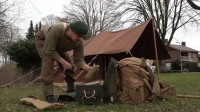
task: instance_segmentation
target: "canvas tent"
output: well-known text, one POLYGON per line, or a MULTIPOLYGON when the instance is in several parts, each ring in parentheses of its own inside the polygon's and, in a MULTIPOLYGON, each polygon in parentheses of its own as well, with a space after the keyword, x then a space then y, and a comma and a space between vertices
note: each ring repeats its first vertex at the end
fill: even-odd
MULTIPOLYGON (((156 51, 157 53, 157 59, 160 60, 168 59, 171 57, 170 56, 165 48, 165 47, 160 38, 158 32, 153 29, 153 20, 151 19, 137 26, 130 28, 118 31, 111 32, 111 31, 104 30, 94 37, 90 39, 85 41, 85 46, 84 50, 85 60, 88 64, 92 59, 94 59, 91 64, 92 66, 93 64, 94 63, 100 65, 100 70, 98 74, 90 80, 94 80, 103 79, 106 73, 106 67, 108 64, 110 60, 110 58, 113 58, 119 61, 120 60, 127 57, 136 57, 140 58, 143 57, 147 59, 157 60, 156 59, 156 51), (157 49, 155 49, 155 45, 154 40, 155 38, 156 42, 157 49), (154 39, 154 35, 155 33, 155 37, 154 39)), ((76 80, 81 82, 85 82, 83 76, 85 75, 82 75, 76 80)))

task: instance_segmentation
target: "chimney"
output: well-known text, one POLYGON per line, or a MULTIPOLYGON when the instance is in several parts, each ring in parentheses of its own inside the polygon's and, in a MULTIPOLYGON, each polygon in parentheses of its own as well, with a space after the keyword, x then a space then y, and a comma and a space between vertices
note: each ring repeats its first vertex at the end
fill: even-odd
POLYGON ((186 46, 186 42, 181 42, 182 47, 183 46, 186 46))

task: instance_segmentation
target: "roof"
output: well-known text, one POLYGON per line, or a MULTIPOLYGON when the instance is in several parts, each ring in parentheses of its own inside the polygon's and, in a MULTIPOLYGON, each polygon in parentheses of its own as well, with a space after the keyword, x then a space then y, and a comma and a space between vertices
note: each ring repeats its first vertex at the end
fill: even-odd
POLYGON ((186 51, 199 52, 199 51, 186 46, 180 45, 170 44, 170 47, 176 49, 177 50, 186 51))

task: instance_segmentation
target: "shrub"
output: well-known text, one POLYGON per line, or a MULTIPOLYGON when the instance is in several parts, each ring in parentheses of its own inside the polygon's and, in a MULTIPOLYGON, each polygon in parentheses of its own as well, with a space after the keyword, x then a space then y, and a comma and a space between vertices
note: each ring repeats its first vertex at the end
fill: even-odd
POLYGON ((12 84, 10 85, 15 84, 26 84, 37 78, 38 76, 37 72, 41 69, 39 69, 35 71, 31 71, 26 74, 23 74, 20 69, 17 69, 16 64, 12 62, 6 64, 2 66, 1 65, 0 72, 0 85, 2 85, 10 83, 12 84))

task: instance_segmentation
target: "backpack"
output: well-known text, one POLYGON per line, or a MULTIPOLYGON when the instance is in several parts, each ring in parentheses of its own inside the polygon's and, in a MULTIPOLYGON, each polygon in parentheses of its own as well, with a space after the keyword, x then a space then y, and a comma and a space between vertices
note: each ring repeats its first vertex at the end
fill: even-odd
POLYGON ((112 58, 111 58, 104 81, 104 101, 109 101, 111 97, 112 98, 114 98, 112 102, 116 102, 121 101, 119 102, 137 105, 149 99, 153 94, 157 96, 157 97, 171 99, 176 98, 176 95, 175 90, 173 85, 168 85, 164 86, 155 76, 151 69, 147 64, 145 58, 140 58, 132 57, 130 58, 125 58, 119 61, 117 61, 112 58))
POLYGON ((119 100, 124 103, 128 103, 136 105, 143 102, 149 98, 152 94, 151 89, 152 91, 152 84, 154 77, 155 79, 154 75, 150 74, 150 72, 152 73, 150 69, 146 63, 146 61, 147 60, 133 57, 131 58, 125 58, 119 61, 118 64, 122 78, 122 91, 119 100), (145 70, 146 68, 147 70, 147 71, 145 70))

